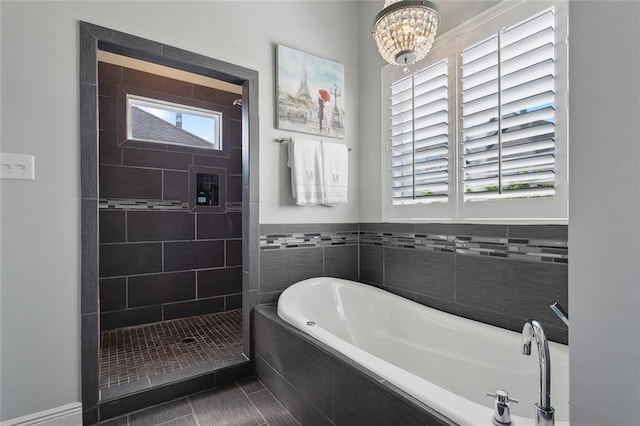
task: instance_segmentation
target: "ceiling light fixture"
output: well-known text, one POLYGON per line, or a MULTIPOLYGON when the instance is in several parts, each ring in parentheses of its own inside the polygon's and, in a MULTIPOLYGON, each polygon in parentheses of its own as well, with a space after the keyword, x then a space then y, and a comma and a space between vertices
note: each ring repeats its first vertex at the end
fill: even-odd
POLYGON ((389 63, 394 65, 407 66, 423 59, 428 53, 433 43, 440 20, 435 4, 429 1, 415 0, 386 0, 383 8, 375 17, 372 33, 382 57, 389 63))

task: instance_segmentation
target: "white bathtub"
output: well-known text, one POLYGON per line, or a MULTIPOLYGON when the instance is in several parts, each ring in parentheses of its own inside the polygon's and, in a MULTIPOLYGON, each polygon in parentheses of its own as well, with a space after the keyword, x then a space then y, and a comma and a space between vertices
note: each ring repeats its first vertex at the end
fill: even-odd
MULTIPOLYGON (((278 302, 278 315, 285 321, 345 355, 460 425, 492 425, 493 399, 485 394, 502 388, 521 403, 510 405, 515 426, 533 425, 534 405, 539 399, 539 367, 537 349, 532 350, 531 356, 521 355, 521 334, 441 312, 367 285, 336 278, 313 278, 294 284, 283 292, 278 302), (309 320, 316 324, 308 325, 309 320)), ((551 360, 551 402, 556 411, 556 426, 569 425, 568 347, 549 341, 551 360)))

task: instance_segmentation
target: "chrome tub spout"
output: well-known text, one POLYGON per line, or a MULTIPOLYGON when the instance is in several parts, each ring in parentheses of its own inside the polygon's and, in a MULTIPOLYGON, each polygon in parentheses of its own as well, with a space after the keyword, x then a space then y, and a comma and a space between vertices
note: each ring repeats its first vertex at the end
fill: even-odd
POLYGON ((541 325, 537 320, 529 320, 524 324, 522 332, 522 354, 527 355, 531 355, 531 349, 532 339, 535 338, 537 346, 539 358, 540 376, 540 393, 539 402, 535 404, 536 411, 535 422, 536 426, 554 426, 554 410, 551 406, 550 397, 551 368, 548 342, 541 325))

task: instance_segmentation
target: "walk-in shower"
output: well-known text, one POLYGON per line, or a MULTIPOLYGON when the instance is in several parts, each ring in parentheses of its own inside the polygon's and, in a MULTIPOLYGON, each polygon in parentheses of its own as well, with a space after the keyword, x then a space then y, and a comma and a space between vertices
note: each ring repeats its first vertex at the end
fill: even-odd
POLYGON ((195 375, 248 361, 243 351, 242 324, 242 107, 240 86, 106 52, 98 52, 99 200, 99 285, 100 297, 99 398, 105 401, 195 375))

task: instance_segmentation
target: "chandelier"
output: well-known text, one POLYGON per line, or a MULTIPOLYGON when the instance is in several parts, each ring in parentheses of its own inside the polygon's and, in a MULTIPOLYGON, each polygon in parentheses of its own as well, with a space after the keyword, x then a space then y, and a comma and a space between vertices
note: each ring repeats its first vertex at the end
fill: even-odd
POLYGON ((429 51, 433 43, 440 20, 440 17, 434 4, 430 1, 414 0, 386 0, 383 8, 375 17, 372 34, 376 42, 381 55, 389 64, 407 66, 423 59, 429 51))

